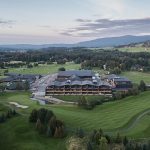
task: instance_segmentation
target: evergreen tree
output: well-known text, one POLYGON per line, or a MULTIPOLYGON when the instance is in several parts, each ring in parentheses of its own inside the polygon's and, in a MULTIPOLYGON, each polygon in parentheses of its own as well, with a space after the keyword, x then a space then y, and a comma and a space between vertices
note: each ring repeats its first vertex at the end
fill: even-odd
POLYGON ((123 143, 125 147, 128 143, 128 140, 126 136, 123 138, 123 143))
POLYGON ((1 115, 1 121, 2 123, 6 121, 6 117, 4 113, 1 115))
POLYGON ((36 122, 38 118, 38 111, 35 109, 33 109, 29 117, 29 121, 32 122, 36 122))
POLYGON ((42 133, 42 124, 40 120, 41 119, 37 119, 36 125, 36 129, 40 132, 38 133, 42 133))
POLYGON ((47 132, 46 133, 48 137, 52 137, 53 136, 52 133, 50 126, 47 127, 47 132))
POLYGON ((55 138, 59 138, 59 131, 57 127, 56 126, 54 136, 55 138))
POLYGON ((64 126, 59 126, 58 131, 59 129, 59 137, 62 138, 65 136, 65 131, 64 126))
POLYGON ((146 85, 144 81, 142 80, 140 81, 139 90, 141 90, 142 92, 145 91, 146 91, 146 85))
POLYGON ((54 116, 50 119, 49 124, 52 134, 53 136, 55 134, 56 126, 56 117, 54 116))
POLYGON ((45 123, 47 124, 54 115, 52 111, 50 110, 48 110, 45 117, 45 123))
POLYGON ((97 131, 94 137, 94 140, 97 145, 98 145, 100 141, 101 135, 99 131, 97 131))
POLYGON ((93 150, 93 148, 91 142, 88 142, 87 145, 87 150, 93 150))
POLYGON ((122 139, 119 133, 118 132, 115 140, 115 142, 119 144, 122 143, 122 139))
POLYGON ((15 109, 12 111, 13 116, 14 114, 14 117, 17 113, 15 109))
POLYGON ((11 116, 11 114, 9 110, 8 109, 6 116, 6 118, 10 118, 11 116))
POLYGON ((103 136, 103 130, 100 128, 99 130, 100 136, 103 136))
POLYGON ((42 108, 38 110, 38 117, 40 120, 43 125, 45 122, 45 118, 48 111, 47 109, 43 108, 42 108))
POLYGON ((108 148, 107 139, 105 137, 101 137, 100 142, 100 147, 99 145, 100 149, 101 150, 108 150, 108 148))

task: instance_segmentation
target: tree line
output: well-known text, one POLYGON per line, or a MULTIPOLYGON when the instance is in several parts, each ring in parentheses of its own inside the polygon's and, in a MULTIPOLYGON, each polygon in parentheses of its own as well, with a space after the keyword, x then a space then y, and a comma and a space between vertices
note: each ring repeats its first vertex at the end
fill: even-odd
POLYGON ((50 110, 43 108, 42 108, 38 110, 34 109, 34 111, 33 109, 29 117, 29 122, 34 123, 35 125, 36 130, 41 134, 43 134, 47 135, 47 137, 61 138, 65 137, 66 134, 65 125, 63 121, 56 118, 55 114, 50 110))
POLYGON ((131 70, 131 68, 141 67, 144 71, 150 71, 150 53, 146 52, 139 52, 135 53, 127 52, 123 52, 116 50, 105 50, 101 49, 97 50, 92 50, 84 48, 49 48, 40 50, 35 51, 19 52, 0 52, 0 57, 1 55, 3 59, 0 60, 0 65, 1 69, 4 65, 4 62, 15 61, 22 61, 27 63, 25 64, 29 64, 31 62, 42 62, 50 64, 54 62, 56 62, 59 64, 63 64, 69 61, 73 61, 78 64, 81 64, 81 67, 85 69, 90 69, 94 67, 99 67, 97 68, 103 69, 105 64, 107 70, 113 71, 118 72, 126 70, 131 70))

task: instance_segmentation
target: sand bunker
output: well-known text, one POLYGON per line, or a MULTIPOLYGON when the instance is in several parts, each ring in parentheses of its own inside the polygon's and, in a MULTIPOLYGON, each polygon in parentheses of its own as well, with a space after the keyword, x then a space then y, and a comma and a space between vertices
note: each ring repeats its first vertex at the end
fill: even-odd
POLYGON ((18 108, 27 109, 29 107, 27 106, 18 104, 17 102, 9 102, 9 104, 14 105, 18 108))

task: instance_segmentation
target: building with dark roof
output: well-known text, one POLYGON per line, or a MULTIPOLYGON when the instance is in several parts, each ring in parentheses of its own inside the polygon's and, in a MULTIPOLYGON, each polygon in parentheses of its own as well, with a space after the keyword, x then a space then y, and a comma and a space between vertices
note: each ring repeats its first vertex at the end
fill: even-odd
POLYGON ((112 89, 116 90, 125 91, 126 91, 133 87, 132 81, 125 77, 116 75, 114 74, 110 74, 112 75, 107 75, 106 78, 107 82, 111 84, 112 85, 112 89))
POLYGON ((0 83, 4 83, 6 85, 6 89, 15 90, 16 90, 17 85, 20 85, 20 87, 24 87, 24 86, 26 82, 26 81, 30 84, 34 82, 38 77, 39 79, 39 75, 24 74, 9 73, 8 73, 4 75, 7 75, 8 77, 0 79, 0 83))
POLYGON ((104 81, 102 81, 99 77, 95 75, 93 71, 87 70, 72 70, 70 71, 63 71, 59 72, 56 79, 49 84, 46 88, 46 96, 55 95, 68 95, 66 94, 73 95, 97 95, 106 94, 110 94, 112 93, 111 86, 108 82, 104 81))

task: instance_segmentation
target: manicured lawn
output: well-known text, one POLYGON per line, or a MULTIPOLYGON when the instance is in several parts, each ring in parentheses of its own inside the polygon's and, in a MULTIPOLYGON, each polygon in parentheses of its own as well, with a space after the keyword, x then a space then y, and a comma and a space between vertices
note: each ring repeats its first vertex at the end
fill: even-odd
MULTIPOLYGON (((41 106, 34 101, 30 100, 30 93, 26 92, 5 93, 0 95, 0 105, 1 111, 6 111, 6 106, 9 106, 8 102, 12 101, 20 104, 29 106, 29 108, 24 110, 18 108, 17 110, 21 115, 12 118, 8 120, 4 123, 0 124, 0 136, 1 134, 0 143, 0 149, 5 150, 48 150, 46 149, 55 150, 65 150, 67 137, 64 139, 60 139, 48 138, 44 135, 40 135, 35 129, 34 125, 29 123, 28 120, 29 114, 33 108, 39 108, 44 107, 53 110, 57 117, 63 120, 67 126, 67 128, 75 131, 76 127, 81 127, 87 131, 92 131, 93 129, 97 129, 101 128, 107 130, 105 131, 114 129, 114 134, 116 134, 115 129, 123 126, 129 122, 133 119, 135 115, 149 108, 150 110, 150 90, 149 92, 145 92, 137 96, 133 97, 128 97, 121 101, 109 102, 97 107, 93 110, 87 110, 81 109, 76 106, 70 105, 51 105, 41 106)), ((137 138, 149 137, 150 121, 150 116, 147 115, 143 117, 133 129, 121 134, 124 134, 130 137, 137 138)))
MULTIPOLYGON (((78 95, 73 96, 75 95, 67 95, 61 96, 63 95, 59 96, 55 96, 55 97, 64 101, 67 101, 76 102, 81 99, 82 96, 78 95)), ((99 100, 103 99, 104 96, 94 95, 96 96, 92 95, 88 95, 84 97, 86 98, 86 99, 90 101, 93 100, 99 100)))
POLYGON ((48 65, 44 64, 46 65, 39 65, 38 67, 28 68, 9 68, 9 72, 11 72, 23 74, 47 74, 56 73, 60 67, 65 67, 66 69, 67 70, 78 69, 80 68, 80 64, 76 64, 72 62, 67 62, 67 63, 63 65, 54 63, 55 64, 48 65))
POLYGON ((0 149, 3 150, 65 150, 65 143, 66 139, 60 139, 48 138, 44 135, 40 135, 35 129, 35 127, 34 125, 29 123, 28 121, 28 117, 22 116, 18 116, 13 118, 12 118, 2 124, 0 124, 0 136, 1 134, 0 141, 0 149))
POLYGON ((126 133, 125 131, 124 135, 127 135, 134 138, 136 137, 137 138, 149 138, 150 136, 150 114, 148 114, 144 116, 132 130, 129 131, 131 132, 126 133))
POLYGON ((129 71, 131 72, 123 72, 121 75, 128 77, 130 80, 136 83, 140 83, 141 80, 144 80, 145 83, 150 84, 150 73, 146 73, 133 71, 129 71))
POLYGON ((150 108, 150 92, 145 92, 137 96, 133 96, 126 98, 125 99, 121 101, 109 102, 99 106, 92 110, 87 110, 81 109, 76 106, 70 105, 50 105, 42 106, 38 105, 35 101, 31 101, 29 98, 29 93, 23 93, 7 93, 0 97, 1 101, 1 103, 6 104, 10 101, 14 101, 20 103, 20 104, 29 106, 28 110, 23 110, 19 109, 20 112, 28 115, 29 112, 34 108, 46 107, 47 108, 53 110, 57 117, 63 120, 70 128, 74 128, 81 127, 87 130, 97 129, 101 127, 102 129, 109 130, 121 127, 128 123, 132 118, 132 117, 141 112, 149 108, 150 108))

